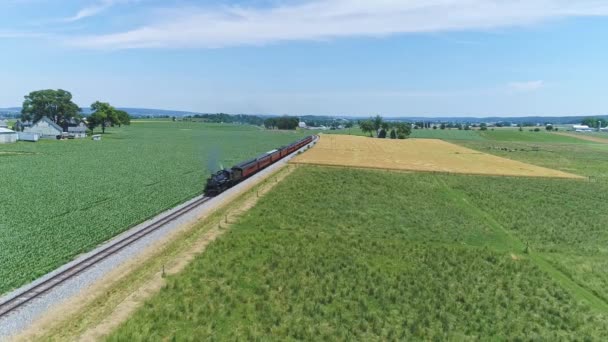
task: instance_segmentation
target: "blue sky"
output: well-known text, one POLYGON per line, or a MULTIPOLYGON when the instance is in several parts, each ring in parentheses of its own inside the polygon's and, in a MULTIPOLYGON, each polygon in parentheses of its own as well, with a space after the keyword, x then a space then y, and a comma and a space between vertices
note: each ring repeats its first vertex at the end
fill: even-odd
POLYGON ((379 113, 386 116, 462 116, 587 115, 608 113, 608 1, 588 0, 569 1, 555 0, 504 1, 498 0, 265 0, 236 1, 142 0, 3 0, 0 4, 0 107, 19 106, 25 94, 37 89, 60 88, 71 91, 81 107, 100 99, 122 107, 140 107, 211 112, 246 113, 365 115, 379 113))

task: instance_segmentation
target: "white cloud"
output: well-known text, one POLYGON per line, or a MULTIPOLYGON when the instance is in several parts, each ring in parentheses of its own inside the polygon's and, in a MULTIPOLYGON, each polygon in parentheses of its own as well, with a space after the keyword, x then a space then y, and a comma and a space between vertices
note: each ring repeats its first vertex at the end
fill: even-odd
POLYGON ((87 7, 85 7, 78 11, 75 15, 71 17, 65 18, 61 21, 72 22, 81 20, 90 17, 95 16, 105 11, 111 7, 117 4, 127 2, 130 0, 102 0, 87 7))
POLYGON ((533 80, 535 81, 513 82, 509 83, 508 86, 511 90, 526 92, 533 91, 541 89, 545 85, 544 81, 540 80, 533 80))
MULTIPOLYGON (((554 19, 582 16, 608 16, 608 2, 595 0, 441 0, 305 0, 294 2, 281 2, 273 7, 259 8, 238 6, 174 8, 166 11, 157 11, 158 16, 145 18, 150 24, 123 32, 75 37, 69 38, 70 43, 81 47, 119 49, 132 48, 163 48, 186 47, 214 48, 243 45, 255 45, 286 41, 309 40, 320 40, 344 37, 375 37, 406 33, 482 30, 530 25, 554 19)), ((82 10, 75 18, 89 16, 101 11, 100 6, 82 10)))

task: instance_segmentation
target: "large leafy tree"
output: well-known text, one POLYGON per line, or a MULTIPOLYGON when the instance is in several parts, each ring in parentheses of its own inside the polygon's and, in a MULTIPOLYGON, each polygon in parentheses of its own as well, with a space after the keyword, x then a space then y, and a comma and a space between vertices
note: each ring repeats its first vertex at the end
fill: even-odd
POLYGON ((383 126, 383 119, 380 115, 376 115, 376 117, 375 117, 371 120, 373 124, 374 129, 377 133, 383 126))
POLYGON ((130 121, 131 119, 128 113, 124 111, 120 110, 117 110, 116 113, 118 120, 118 126, 120 127, 123 125, 130 125, 130 121))
POLYGON ((80 118, 80 109, 72 100, 72 93, 61 89, 58 90, 48 89, 44 90, 34 91, 25 96, 21 113, 21 119, 24 121, 31 120, 35 122, 46 116, 54 122, 66 128, 70 118, 80 118))
POLYGON ((121 111, 117 110, 112 106, 108 103, 97 101, 90 106, 93 112, 87 119, 89 129, 94 130, 95 128, 100 126, 102 129, 102 133, 105 133, 105 129, 110 126, 125 124, 130 123, 130 119, 126 112, 120 113, 121 111), (121 116, 126 121, 122 121, 121 116), (126 119, 123 117, 126 113, 126 119))
POLYGON ((400 122, 395 124, 395 129, 397 134, 397 138, 400 139, 406 139, 411 133, 411 125, 408 123, 400 122))
POLYGON ((361 130, 365 133, 369 133, 371 138, 372 136, 373 138, 373 133, 375 129, 374 127, 374 123, 370 120, 361 121, 359 125, 361 130))

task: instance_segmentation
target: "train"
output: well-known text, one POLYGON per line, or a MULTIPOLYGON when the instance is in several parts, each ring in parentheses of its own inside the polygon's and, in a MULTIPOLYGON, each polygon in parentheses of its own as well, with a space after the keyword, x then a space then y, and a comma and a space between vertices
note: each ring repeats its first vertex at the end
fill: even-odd
POLYGON ((207 180, 206 185, 204 190, 205 196, 211 197, 216 196, 278 161, 305 146, 313 142, 315 136, 311 135, 297 141, 289 145, 278 148, 265 153, 253 159, 245 161, 236 165, 229 169, 222 169, 211 175, 207 180))

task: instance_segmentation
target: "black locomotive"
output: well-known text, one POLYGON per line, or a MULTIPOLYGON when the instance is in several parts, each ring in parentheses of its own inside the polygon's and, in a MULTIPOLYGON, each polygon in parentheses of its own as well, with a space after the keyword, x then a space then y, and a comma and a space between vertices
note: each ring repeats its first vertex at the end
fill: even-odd
POLYGON ((206 186, 204 191, 206 196, 215 196, 221 193, 261 170, 310 143, 314 140, 314 136, 308 136, 289 145, 268 152, 254 159, 243 162, 234 166, 230 169, 223 169, 213 174, 207 180, 206 186))

